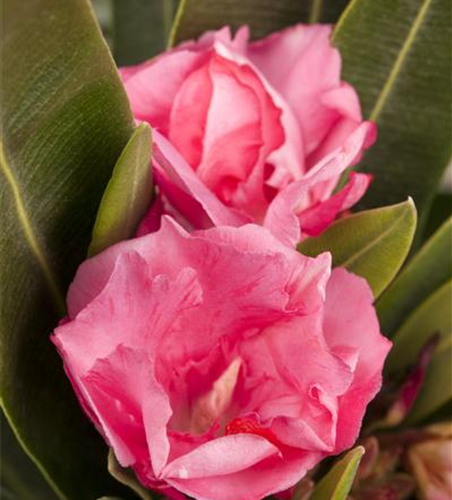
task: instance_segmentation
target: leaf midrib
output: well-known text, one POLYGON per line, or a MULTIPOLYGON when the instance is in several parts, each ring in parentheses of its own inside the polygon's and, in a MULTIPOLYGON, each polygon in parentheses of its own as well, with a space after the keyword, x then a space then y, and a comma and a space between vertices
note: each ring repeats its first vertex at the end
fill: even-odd
POLYGON ((18 222, 30 250, 36 259, 52 296, 59 313, 63 316, 65 312, 65 303, 63 295, 57 281, 52 273, 51 268, 44 251, 35 232, 24 201, 19 184, 12 170, 7 161, 4 148, 3 141, 0 141, 0 167, 11 190, 14 201, 18 222))
MULTIPOLYGON (((396 58, 388 76, 369 115, 369 120, 377 122, 396 82, 406 59, 413 45, 418 32, 425 19, 428 10, 433 0, 424 0, 419 10, 403 44, 396 58)), ((332 38, 334 43, 335 37, 348 16, 353 10, 354 6, 361 0, 353 0, 348 6, 344 12, 336 27, 332 38)))
POLYGON ((410 212, 404 211, 393 221, 393 224, 389 227, 375 239, 374 239, 368 243, 357 252, 343 262, 336 263, 336 265, 344 267, 349 268, 352 263, 354 263, 358 260, 365 254, 375 245, 385 239, 388 234, 390 234, 408 214, 410 212))

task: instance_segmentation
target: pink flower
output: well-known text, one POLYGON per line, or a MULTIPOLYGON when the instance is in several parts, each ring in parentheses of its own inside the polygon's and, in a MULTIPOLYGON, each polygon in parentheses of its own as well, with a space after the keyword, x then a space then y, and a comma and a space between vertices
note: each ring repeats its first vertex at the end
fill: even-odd
MULTIPOLYGON (((340 80, 340 54, 330 43, 330 25, 303 26, 297 25, 256 42, 248 42, 248 29, 243 26, 232 39, 228 28, 206 34, 197 42, 188 42, 143 64, 120 70, 135 118, 149 123, 160 133, 155 140, 158 147, 164 142, 169 163, 155 160, 156 177, 167 214, 177 212, 179 219, 187 221, 192 228, 205 228, 216 224, 204 206, 206 193, 213 193, 216 204, 229 212, 236 225, 252 221, 265 225, 289 243, 300 239, 300 226, 304 235, 317 235, 335 219, 338 214, 354 205, 366 191, 371 178, 362 174, 352 174, 347 185, 338 193, 332 194, 343 170, 358 161, 363 150, 375 140, 375 126, 369 122, 363 122, 357 94, 351 86, 340 80), (186 184, 187 169, 192 171, 190 185, 186 184), (289 229, 286 222, 292 218, 289 229), (202 183, 204 188, 194 187, 202 183)), ((155 207, 141 232, 156 229, 149 221, 155 221, 155 207)))
POLYGON ((370 289, 364 280, 340 268, 331 272, 331 259, 328 253, 309 259, 278 241, 267 229, 251 224, 239 228, 223 227, 188 233, 166 215, 159 231, 114 246, 81 265, 68 294, 69 321, 57 328, 52 338, 64 360, 65 367, 83 407, 112 448, 121 466, 133 468, 143 485, 168 492, 178 491, 204 500, 255 500, 290 487, 323 458, 352 446, 357 436, 366 406, 380 388, 382 366, 391 343, 381 336, 370 289))

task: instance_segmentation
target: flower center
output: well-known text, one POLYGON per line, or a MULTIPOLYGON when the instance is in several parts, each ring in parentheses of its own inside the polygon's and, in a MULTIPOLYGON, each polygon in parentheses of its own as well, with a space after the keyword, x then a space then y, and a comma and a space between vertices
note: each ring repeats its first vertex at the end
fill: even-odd
POLYGON ((200 434, 208 430, 215 421, 220 419, 230 405, 236 385, 242 362, 240 358, 235 358, 222 374, 214 382, 211 390, 203 395, 198 399, 193 407, 191 414, 191 431, 197 434, 200 434))

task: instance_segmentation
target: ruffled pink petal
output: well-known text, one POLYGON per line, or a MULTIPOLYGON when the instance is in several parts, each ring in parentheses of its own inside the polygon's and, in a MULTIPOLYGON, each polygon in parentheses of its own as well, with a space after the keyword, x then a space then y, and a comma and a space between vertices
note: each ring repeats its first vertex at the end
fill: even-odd
MULTIPOLYGON (((261 148, 261 163, 265 161, 274 168, 272 175, 265 183, 276 188, 284 187, 288 182, 301 177, 305 164, 301 131, 297 120, 289 105, 284 99, 272 86, 256 66, 242 53, 230 50, 224 45, 216 44, 215 49, 220 56, 230 61, 238 68, 248 68, 247 72, 241 73, 252 77, 242 81, 253 88, 259 97, 261 107, 263 140, 263 148, 261 148)), ((260 188, 262 191, 262 178, 260 188)))
POLYGON ((270 456, 280 453, 278 449, 263 437, 249 434, 238 434, 221 437, 200 445, 193 451, 180 457, 167 465, 162 472, 162 478, 189 479, 206 478, 221 475, 228 475, 248 468, 270 456))
POLYGON ((196 170, 202 159, 204 147, 204 137, 206 133, 207 118, 211 102, 213 91, 213 83, 209 68, 210 64, 205 64, 188 76, 182 84, 174 100, 171 112, 169 131, 168 137, 170 141, 178 150, 192 168, 196 170))
POLYGON ((331 263, 331 257, 330 253, 324 253, 314 258, 307 257, 293 250, 276 238, 273 234, 261 227, 250 223, 240 228, 220 227, 195 233, 209 240, 226 245, 232 245, 240 252, 252 252, 258 254, 280 254, 285 257, 290 269, 287 280, 285 279, 285 289, 288 295, 288 300, 286 306, 287 310, 296 311, 300 314, 308 314, 319 309, 324 302, 326 285, 330 275, 331 263))
MULTIPOLYGON (((328 133, 316 149, 307 157, 307 168, 309 169, 334 150, 341 147, 347 139, 358 127, 362 123, 362 119, 359 100, 356 92, 353 87, 343 81, 339 86, 323 94, 322 99, 323 104, 336 112, 336 118, 328 133)), ((360 161, 360 156, 358 156, 354 163, 360 161)))
POLYGON ((200 66, 206 57, 203 53, 186 50, 174 50, 142 64, 131 68, 122 68, 121 73, 134 118, 148 123, 165 133, 168 131, 170 112, 176 95, 188 75, 200 66))
POLYGON ((154 159, 157 169, 160 173, 159 182, 162 191, 176 209, 196 227, 205 227, 206 215, 213 225, 222 225, 239 226, 248 220, 246 216, 240 215, 223 204, 200 180, 184 159, 164 137, 155 130, 153 136, 155 145, 154 152, 154 159), (180 194, 184 195, 182 200, 180 194))
POLYGON ((201 51, 210 49, 214 44, 218 42, 232 50, 239 53, 245 52, 249 36, 249 30, 247 26, 243 26, 238 29, 234 36, 232 36, 230 26, 225 26, 217 30, 208 31, 201 35, 199 39, 186 41, 180 44, 177 48, 188 49, 196 51, 201 51))
POLYGON ((343 189, 328 199, 313 206, 300 213, 298 216, 302 233, 308 236, 317 236, 323 232, 336 218, 340 213, 348 209, 357 203, 366 192, 372 180, 373 176, 351 172, 349 181, 343 189))
MULTIPOLYGON (((247 469, 230 474, 225 474, 197 479, 185 479, 187 480, 167 478, 169 484, 189 495, 200 500, 259 500, 267 496, 286 489, 292 486, 311 468, 321 459, 322 455, 318 453, 312 453, 288 452, 282 457, 276 454, 247 469)), ((246 456, 249 449, 241 453, 246 456)))
MULTIPOLYGON (((364 413, 367 405, 374 397, 381 387, 383 364, 392 345, 390 341, 381 335, 378 321, 373 304, 373 297, 370 288, 365 280, 348 272, 342 268, 337 268, 333 272, 327 287, 327 292, 325 308, 324 329, 325 337, 330 349, 340 356, 346 346, 347 350, 354 349, 357 353, 357 359, 352 362, 351 367, 354 373, 353 383, 347 393, 340 398, 339 405, 339 417, 337 427, 337 438, 335 452, 337 453, 352 446, 358 435, 364 413)), ((347 362, 347 356, 341 356, 347 362)))
POLYGON ((302 180, 293 183, 277 195, 270 205, 263 224, 283 242, 290 246, 294 246, 301 238, 300 223, 296 214, 301 212, 311 205, 310 190, 318 184, 332 179, 338 179, 343 171, 354 162, 364 148, 368 147, 375 139, 375 126, 370 122, 363 122, 353 133, 342 146, 326 157, 308 172, 302 180))
POLYGON ((273 99, 254 70, 247 63, 239 64, 229 52, 225 52, 224 47, 216 46, 218 52, 225 53, 226 58, 218 53, 210 60, 210 71, 213 83, 213 95, 208 114, 207 125, 203 139, 204 145, 204 154, 203 159, 197 171, 201 179, 225 202, 246 211, 263 212, 266 206, 263 190, 263 178, 259 177, 260 182, 249 182, 250 177, 255 177, 256 171, 262 172, 265 159, 283 144, 284 134, 281 124, 281 110, 274 104, 273 99), (240 109, 240 113, 230 113, 232 107, 240 109), (236 194, 237 189, 241 189, 240 194, 236 194))
POLYGON ((96 415, 101 425, 101 430, 112 447, 119 462, 125 467, 133 466, 136 462, 149 463, 149 452, 144 431, 142 410, 141 406, 146 394, 147 386, 146 380, 149 369, 148 359, 144 352, 128 348, 120 345, 105 358, 98 359, 93 366, 80 381, 83 392, 92 410, 96 415))
MULTIPOLYGON (((119 345, 127 342, 126 347, 138 348, 143 345, 142 336, 147 329, 148 316, 143 313, 144 307, 151 299, 151 280, 146 262, 133 250, 120 255, 113 261, 103 284, 99 288, 98 293, 83 304, 83 290, 77 290, 73 305, 80 306, 70 315, 73 320, 55 329, 53 339, 72 371, 82 377, 93 365, 97 359, 105 358, 119 345), (124 290, 130 292, 124 301, 124 290), (128 331, 129 335, 124 339, 124 331, 128 331)), ((94 287, 99 284, 97 273, 85 273, 82 264, 73 286, 94 287)), ((104 260, 101 254, 92 260, 93 266, 89 264, 85 267, 97 269, 96 262, 100 263, 104 260)))
POLYGON ((331 27, 326 25, 297 25, 250 44, 248 51, 248 55, 251 60, 262 72, 272 85, 286 100, 295 112, 301 127, 307 156, 322 142, 337 118, 337 112, 322 102, 322 94, 340 85, 340 54, 330 43, 331 27))

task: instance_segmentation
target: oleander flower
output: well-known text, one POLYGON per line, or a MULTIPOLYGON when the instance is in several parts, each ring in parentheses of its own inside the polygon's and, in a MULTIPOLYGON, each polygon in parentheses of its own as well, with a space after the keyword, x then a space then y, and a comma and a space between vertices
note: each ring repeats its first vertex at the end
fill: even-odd
POLYGON ((167 149, 175 148, 177 159, 169 170, 156 160, 154 167, 162 202, 154 207, 140 233, 155 229, 155 212, 158 205, 167 213, 178 213, 180 221, 185 220, 194 228, 205 228, 216 223, 202 210, 203 201, 197 188, 195 192, 182 181, 187 164, 196 174, 192 183, 202 183, 216 198, 219 204, 229 207, 236 226, 251 221, 266 225, 277 235, 291 243, 300 238, 300 224, 303 235, 318 235, 341 213, 354 205, 366 191, 370 180, 368 175, 352 173, 347 185, 340 191, 333 194, 343 170, 359 160, 361 152, 375 141, 375 126, 369 122, 363 122, 358 98, 354 89, 340 79, 341 65, 340 53, 330 43, 331 28, 327 25, 297 25, 255 42, 248 42, 248 28, 242 27, 233 39, 228 28, 204 34, 197 42, 186 42, 176 48, 138 66, 123 68, 121 72, 135 118, 139 121, 146 121, 168 141, 167 149), (295 219, 288 234, 286 224, 291 213, 295 219), (321 168, 324 175, 312 175, 321 168), (285 215, 275 219, 274 211, 285 215), (335 163, 326 173, 324 166, 335 163))
POLYGON ((147 487, 168 493, 180 492, 204 500, 256 500, 291 486, 324 457, 351 447, 357 437, 366 406, 380 388, 382 367, 391 343, 381 336, 370 289, 364 280, 340 268, 331 271, 331 256, 327 253, 310 259, 278 241, 267 229, 250 223, 239 228, 221 227, 189 233, 166 215, 159 231, 118 244, 82 264, 68 293, 68 318, 52 335, 83 408, 107 441, 122 467, 132 467, 140 481, 147 487))

